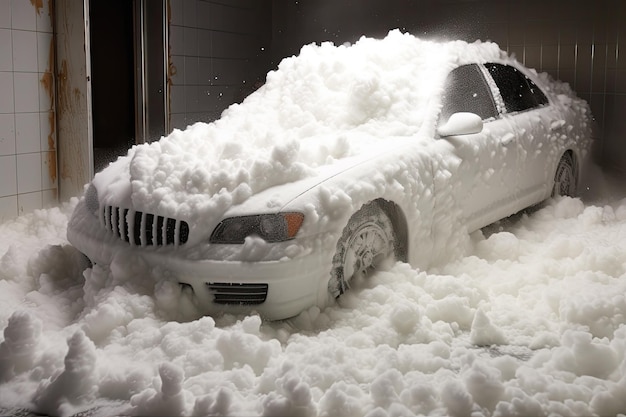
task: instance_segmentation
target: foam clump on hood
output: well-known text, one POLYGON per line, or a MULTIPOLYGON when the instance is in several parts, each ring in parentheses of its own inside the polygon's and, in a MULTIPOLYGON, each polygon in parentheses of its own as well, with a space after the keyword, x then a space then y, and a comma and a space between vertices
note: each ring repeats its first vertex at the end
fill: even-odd
MULTIPOLYGON (((469 62, 482 62, 505 57, 503 53, 495 43, 468 43, 461 41, 442 43, 422 40, 395 30, 382 39, 362 38, 353 45, 313 44, 304 46, 299 55, 284 59, 275 71, 268 73, 266 84, 239 104, 232 105, 213 123, 197 123, 182 131, 177 129, 157 142, 133 147, 128 156, 116 162, 127 168, 109 170, 118 176, 118 182, 130 182, 133 207, 145 210, 152 209, 167 215, 187 217, 191 213, 224 211, 233 204, 241 203, 254 194, 271 187, 315 175, 316 168, 359 153, 371 143, 392 136, 412 136, 418 134, 423 127, 434 126, 438 102, 432 100, 440 90, 447 72, 455 66, 469 62)), ((115 177, 98 180, 104 184, 115 183, 115 177)), ((108 169, 99 176, 110 176, 108 169)))

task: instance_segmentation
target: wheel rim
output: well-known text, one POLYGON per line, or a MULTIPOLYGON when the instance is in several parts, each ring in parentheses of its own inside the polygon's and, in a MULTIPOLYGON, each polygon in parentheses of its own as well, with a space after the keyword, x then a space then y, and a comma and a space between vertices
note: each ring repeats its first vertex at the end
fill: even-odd
POLYGON ((373 222, 367 222, 360 226, 351 237, 348 242, 348 246, 345 252, 343 260, 343 266, 342 293, 350 287, 350 281, 356 277, 366 277, 370 271, 374 270, 388 258, 390 249, 392 243, 383 229, 377 224, 373 222))
POLYGON ((555 184, 553 194, 556 196, 573 196, 576 182, 571 164, 567 163, 570 161, 561 161, 558 167, 556 176, 555 180, 555 184))

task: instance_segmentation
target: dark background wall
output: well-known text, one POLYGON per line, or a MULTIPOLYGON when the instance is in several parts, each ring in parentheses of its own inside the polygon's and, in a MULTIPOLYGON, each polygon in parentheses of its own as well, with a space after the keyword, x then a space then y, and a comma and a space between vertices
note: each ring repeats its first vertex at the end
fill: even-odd
POLYGON ((126 0, 111 0, 106 2, 91 0, 89 4, 91 79, 94 167, 97 172, 135 143, 135 89, 133 78, 135 73, 134 62, 133 23, 133 3, 126 0), (116 30, 109 30, 114 26, 116 30))
POLYGON ((428 39, 492 40, 528 66, 567 82, 590 103, 599 128, 598 158, 604 166, 626 171, 626 55, 619 50, 626 39, 626 2, 621 0, 291 0, 171 0, 171 34, 170 49, 175 70, 172 79, 172 127, 183 127, 196 120, 214 120, 231 103, 242 99, 269 70, 274 69, 282 58, 297 54, 303 44, 331 41, 337 44, 356 41, 362 36, 381 37, 394 28, 428 39))
POLYGON ((272 8, 271 0, 169 0, 170 108, 170 127, 182 128, 197 121, 214 121, 228 105, 242 100, 265 79, 265 74, 271 69, 270 54, 272 22, 271 15, 272 8))

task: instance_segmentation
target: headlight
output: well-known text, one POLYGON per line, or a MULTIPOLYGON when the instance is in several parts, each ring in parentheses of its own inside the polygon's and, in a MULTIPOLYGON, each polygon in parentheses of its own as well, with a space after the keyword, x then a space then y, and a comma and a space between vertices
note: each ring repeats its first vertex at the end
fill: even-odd
POLYGON ((210 238, 210 243, 219 243, 240 244, 244 243, 246 237, 256 235, 268 242, 279 242, 293 239, 303 223, 304 217, 303 213, 291 212, 286 213, 268 214, 236 217, 228 218, 219 223, 213 232, 210 238))

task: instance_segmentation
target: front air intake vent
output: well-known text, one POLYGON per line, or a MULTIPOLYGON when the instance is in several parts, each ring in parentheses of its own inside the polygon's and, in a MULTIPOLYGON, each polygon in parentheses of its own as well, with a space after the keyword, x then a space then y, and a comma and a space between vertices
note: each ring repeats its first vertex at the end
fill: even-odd
POLYGON ((146 246, 181 245, 187 242, 189 235, 189 225, 184 221, 113 206, 105 206, 102 220, 106 229, 110 231, 123 240, 135 246, 146 246))
POLYGON ((252 284, 228 283, 208 283, 207 286, 214 297, 213 301, 217 304, 253 305, 262 304, 266 299, 268 291, 268 284, 256 283, 252 284))

